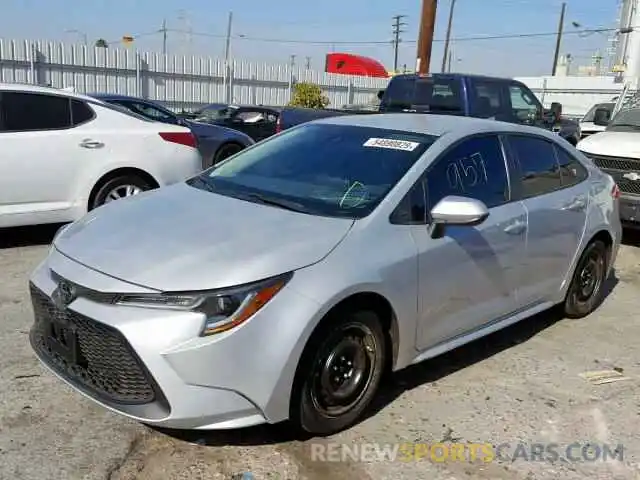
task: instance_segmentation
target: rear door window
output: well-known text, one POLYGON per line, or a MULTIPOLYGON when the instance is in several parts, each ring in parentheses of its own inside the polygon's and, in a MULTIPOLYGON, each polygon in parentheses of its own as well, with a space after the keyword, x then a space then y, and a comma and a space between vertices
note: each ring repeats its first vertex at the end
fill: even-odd
POLYGON ((550 141, 539 137, 519 135, 509 135, 508 140, 511 150, 518 160, 519 165, 522 194, 523 199, 539 196, 559 190, 563 187, 562 179, 559 165, 557 161, 555 147, 550 141))
POLYGON ((15 132, 64 129, 71 127, 71 113, 70 98, 62 96, 27 92, 5 92, 1 93, 1 100, 3 116, 4 131, 10 131, 15 132))

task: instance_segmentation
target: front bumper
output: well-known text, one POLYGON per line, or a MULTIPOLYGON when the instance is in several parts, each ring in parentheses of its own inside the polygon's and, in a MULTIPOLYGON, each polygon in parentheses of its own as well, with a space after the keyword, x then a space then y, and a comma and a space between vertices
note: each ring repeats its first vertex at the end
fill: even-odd
POLYGON ((308 322, 318 311, 318 304, 286 287, 253 317, 232 331, 209 337, 199 337, 204 318, 196 313, 114 305, 104 300, 112 293, 142 293, 147 290, 110 277, 83 266, 52 250, 50 255, 31 276, 32 300, 36 319, 30 333, 32 347, 43 364, 58 377, 85 396, 111 410, 147 424, 180 429, 212 429, 239 428, 267 422, 274 423, 288 418, 290 392, 298 360, 304 344, 308 322), (78 296, 66 308, 52 300, 60 277, 78 286, 78 296), (62 342, 52 342, 48 333, 53 322, 62 342), (68 331, 72 331, 67 347, 61 346, 68 331))

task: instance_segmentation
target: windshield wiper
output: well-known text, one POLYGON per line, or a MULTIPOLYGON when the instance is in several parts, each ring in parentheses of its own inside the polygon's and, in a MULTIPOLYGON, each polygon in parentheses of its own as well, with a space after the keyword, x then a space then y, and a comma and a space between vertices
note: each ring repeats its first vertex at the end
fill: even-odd
POLYGON ((259 194, 252 193, 241 196, 249 200, 255 200, 263 204, 268 205, 275 206, 283 209, 300 213, 309 213, 308 209, 299 203, 281 199, 277 198, 269 197, 259 194))

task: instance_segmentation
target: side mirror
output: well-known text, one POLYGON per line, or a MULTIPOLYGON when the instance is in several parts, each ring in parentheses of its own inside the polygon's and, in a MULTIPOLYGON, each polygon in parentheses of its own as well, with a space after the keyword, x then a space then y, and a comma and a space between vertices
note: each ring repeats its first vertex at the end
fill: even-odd
POLYGON ((477 225, 483 222, 489 215, 488 209, 484 203, 478 200, 472 198, 456 196, 447 196, 438 202, 430 212, 430 216, 434 224, 447 225, 466 225, 470 226, 477 225))
POLYGON ((383 96, 384 96, 385 90, 379 90, 377 93, 377 98, 380 100, 382 100, 383 96))
POLYGON ((607 126, 610 121, 611 112, 607 109, 603 108, 599 108, 595 110, 594 119, 594 124, 600 126, 607 126))

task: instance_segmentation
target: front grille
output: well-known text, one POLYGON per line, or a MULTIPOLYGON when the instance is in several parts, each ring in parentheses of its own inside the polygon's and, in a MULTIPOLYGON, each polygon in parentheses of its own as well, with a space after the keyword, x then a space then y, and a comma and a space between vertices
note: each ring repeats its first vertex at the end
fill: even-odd
POLYGON ((594 164, 601 169, 612 176, 616 182, 621 192, 636 195, 640 195, 640 182, 627 179, 623 176, 625 173, 640 172, 640 160, 628 158, 597 155, 583 152, 588 157, 593 160, 594 164))
POLYGON ((621 177, 615 179, 617 184, 619 188, 622 192, 631 194, 640 195, 640 182, 636 181, 632 181, 621 177))
POLYGON ((591 158, 598 167, 604 170, 634 171, 640 170, 640 160, 621 157, 605 156, 583 152, 587 157, 591 158))
POLYGON ((123 335, 115 329, 67 309, 61 309, 45 294, 31 283, 30 288, 35 320, 30 336, 32 345, 42 359, 54 370, 73 384, 93 395, 110 403, 127 404, 133 405, 150 403, 156 400, 156 387, 150 375, 123 335), (62 342, 51 339, 52 325, 57 329, 59 339, 63 338, 62 342), (67 345, 66 336, 60 331, 73 332, 67 345))

